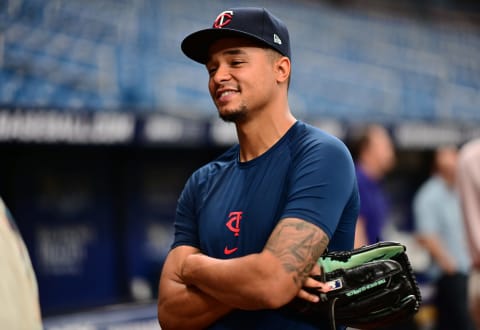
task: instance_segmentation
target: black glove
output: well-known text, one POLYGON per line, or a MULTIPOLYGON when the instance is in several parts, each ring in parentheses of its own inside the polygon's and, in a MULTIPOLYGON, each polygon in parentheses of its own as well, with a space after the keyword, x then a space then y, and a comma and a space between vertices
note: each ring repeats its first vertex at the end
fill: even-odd
POLYGON ((418 311, 421 301, 421 295, 407 255, 405 246, 395 242, 380 242, 349 251, 336 251, 324 254, 318 261, 323 275, 312 276, 317 280, 328 283, 332 289, 325 294, 311 288, 303 288, 309 292, 319 295, 321 300, 317 303, 312 303, 297 297, 287 306, 302 317, 314 323, 324 322, 329 319, 333 330, 338 325, 364 329, 372 329, 389 325, 410 318, 418 311))

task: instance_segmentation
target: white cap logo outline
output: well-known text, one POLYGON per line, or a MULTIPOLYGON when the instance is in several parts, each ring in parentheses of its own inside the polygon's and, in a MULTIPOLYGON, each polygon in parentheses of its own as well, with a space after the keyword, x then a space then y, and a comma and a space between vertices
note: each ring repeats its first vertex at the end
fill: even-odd
POLYGON ((216 28, 221 28, 229 24, 231 21, 233 17, 233 11, 229 10, 231 11, 224 11, 218 15, 214 22, 213 27, 216 28))

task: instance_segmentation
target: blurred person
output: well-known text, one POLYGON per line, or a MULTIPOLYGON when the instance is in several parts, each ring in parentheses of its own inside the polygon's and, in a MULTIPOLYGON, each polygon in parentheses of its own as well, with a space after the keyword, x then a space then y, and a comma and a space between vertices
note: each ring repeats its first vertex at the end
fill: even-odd
POLYGON ((460 195, 461 203, 472 262, 472 268, 469 276, 468 289, 469 308, 476 325, 477 330, 480 330, 480 137, 467 143, 461 148, 459 156, 458 172, 458 184, 460 195))
MULTIPOLYGON (((390 204, 389 197, 383 186, 383 180, 388 173, 393 169, 396 159, 394 146, 391 138, 387 130, 382 125, 373 123, 362 127, 358 130, 354 130, 351 143, 352 152, 354 156, 356 175, 358 181, 358 185, 360 198, 360 209, 355 232, 355 240, 354 244, 355 248, 375 243, 384 240, 384 231, 386 227, 390 210, 390 204)), ((409 319, 387 327, 376 328, 379 330, 400 330, 417 329, 413 319, 409 319)))
POLYGON ((418 189, 413 200, 413 211, 416 237, 421 245, 428 251, 431 256, 432 264, 427 275, 434 285, 435 291, 434 305, 437 311, 436 329, 441 330, 463 329, 468 330, 473 329, 473 325, 468 313, 467 302, 467 283, 470 261, 465 239, 465 234, 459 199, 456 188, 456 173, 458 152, 456 147, 440 147, 434 152, 432 174, 418 189))
POLYGON ((38 289, 36 279, 27 249, 12 217, 2 200, 0 197, 0 329, 25 330, 31 330, 42 329, 42 323, 39 302, 38 289))
MULTIPOLYGON (((205 66, 209 75, 208 88, 219 115, 225 121, 235 123, 239 143, 218 158, 195 171, 188 180, 178 200, 174 242, 163 267, 159 285, 158 316, 162 329, 319 329, 298 316, 283 312, 281 308, 296 297, 315 302, 319 299, 317 295, 308 294, 302 287, 314 287, 322 291, 328 290, 325 283, 314 281, 308 274, 320 274, 316 261, 325 250, 349 250, 353 247, 355 223, 357 218, 359 201, 353 161, 345 144, 335 137, 296 119, 291 112, 288 102, 288 91, 291 69, 289 36, 285 24, 263 8, 236 8, 219 13, 212 28, 192 33, 182 41, 182 50, 187 56, 205 66)), ((331 329, 327 317, 321 329, 331 329)))
POLYGON ((372 244, 383 239, 383 231, 388 217, 389 209, 389 203, 387 195, 382 186, 382 180, 387 173, 392 169, 395 163, 395 157, 394 146, 388 133, 383 126, 376 124, 370 124, 355 134, 352 144, 359 190, 360 196, 360 211, 356 226, 355 241, 355 247, 360 247, 368 244, 372 244))

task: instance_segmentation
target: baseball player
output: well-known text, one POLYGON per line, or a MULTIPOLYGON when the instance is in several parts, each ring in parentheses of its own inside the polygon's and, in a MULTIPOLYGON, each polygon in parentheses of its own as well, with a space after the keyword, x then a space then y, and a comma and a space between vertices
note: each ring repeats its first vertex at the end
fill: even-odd
MULTIPOLYGON (((283 306, 296 297, 314 302, 319 300, 317 295, 307 293, 302 287, 314 287, 324 291, 329 290, 324 283, 315 281, 308 275, 318 273, 315 262, 325 250, 352 250, 359 200, 354 166, 348 149, 340 140, 295 118, 288 107, 288 92, 291 70, 291 55, 289 35, 285 24, 267 10, 260 8, 237 8, 224 11, 217 16, 212 27, 191 34, 184 39, 181 46, 186 56, 204 65, 209 75, 208 90, 222 120, 235 123, 239 143, 211 162, 194 172, 188 180, 179 198, 176 213, 174 242, 164 264, 159 285, 158 315, 161 329, 319 329, 299 316, 284 312, 283 306)), ((330 329, 326 319, 324 328, 330 329)))

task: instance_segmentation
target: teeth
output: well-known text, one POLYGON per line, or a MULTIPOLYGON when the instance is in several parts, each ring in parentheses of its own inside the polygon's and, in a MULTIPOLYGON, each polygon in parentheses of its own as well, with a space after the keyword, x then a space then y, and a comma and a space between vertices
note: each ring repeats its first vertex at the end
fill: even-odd
POLYGON ((234 93, 234 91, 225 91, 221 93, 220 96, 221 97, 223 97, 234 93))

